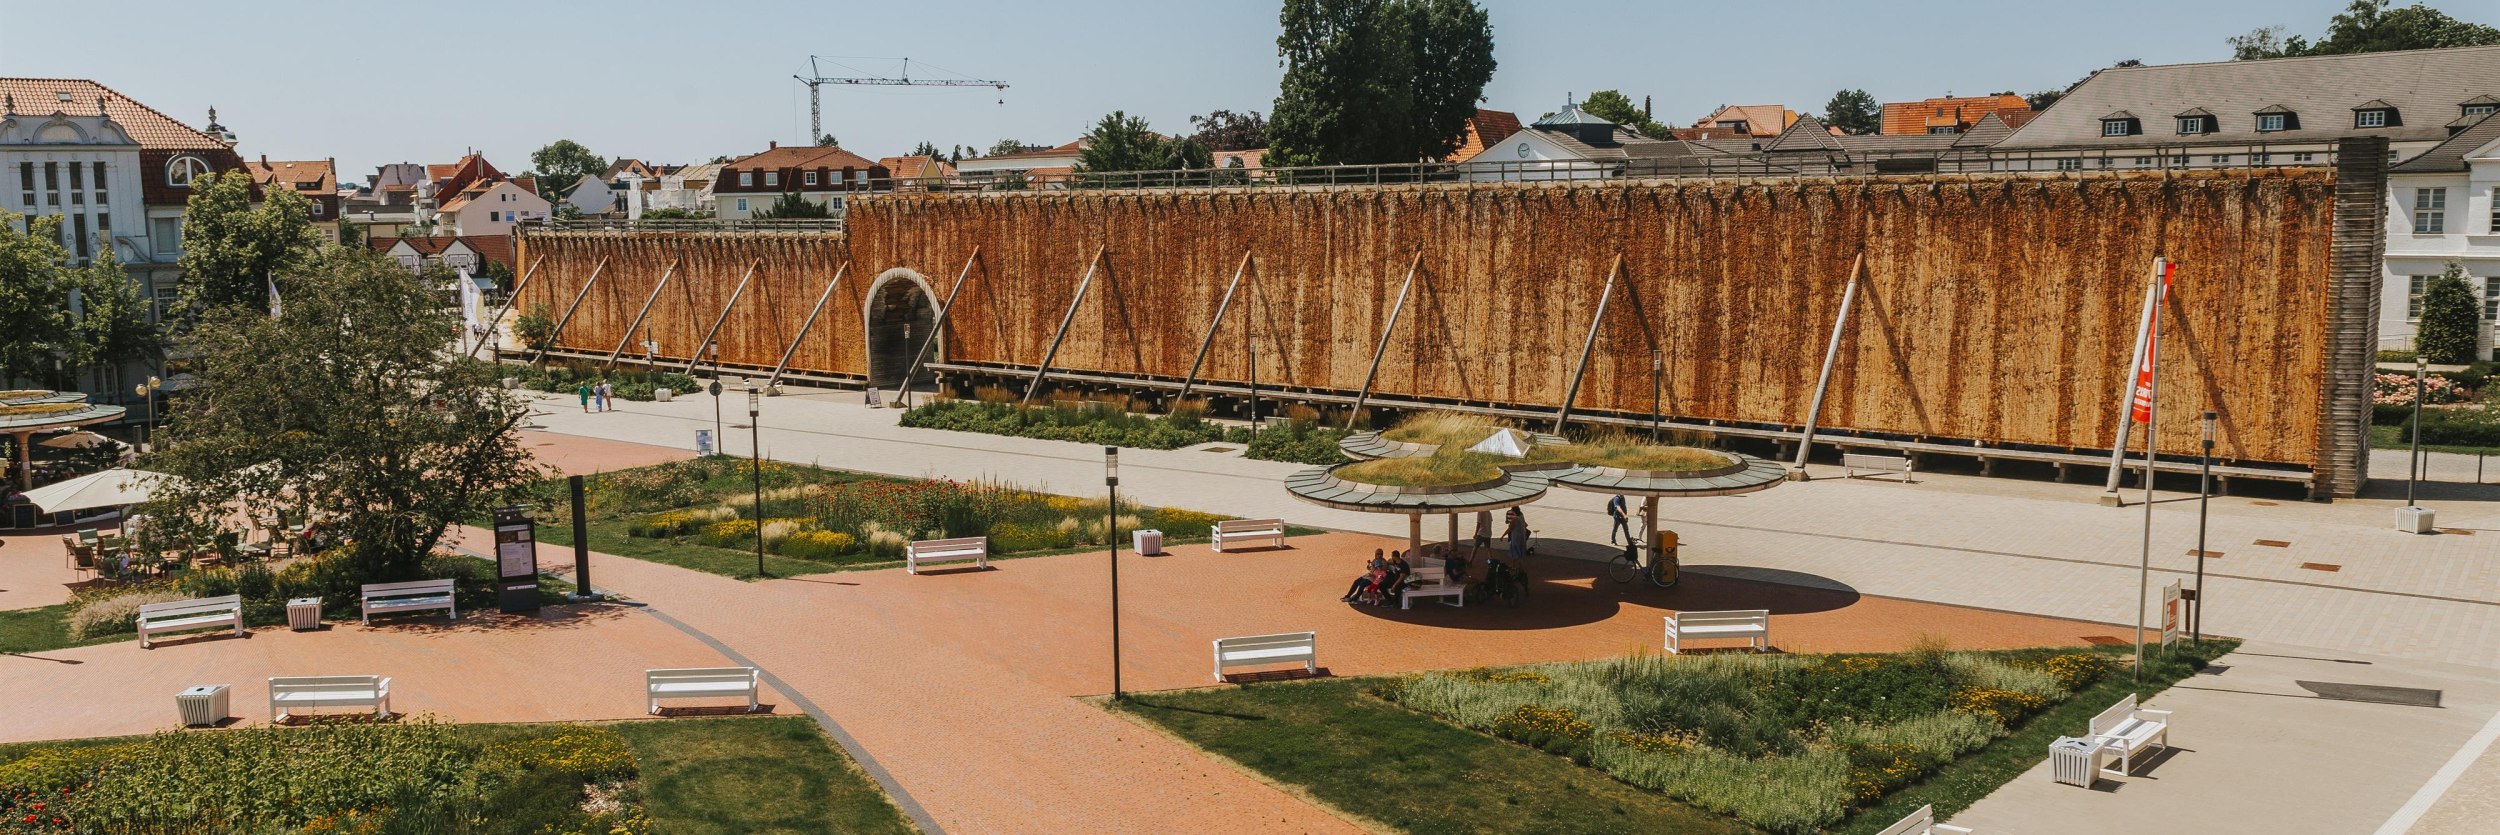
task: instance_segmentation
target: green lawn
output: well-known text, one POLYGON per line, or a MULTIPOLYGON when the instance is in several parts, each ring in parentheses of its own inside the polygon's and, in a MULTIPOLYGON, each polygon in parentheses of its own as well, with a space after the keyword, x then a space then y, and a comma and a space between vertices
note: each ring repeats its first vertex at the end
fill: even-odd
POLYGON ((135 638, 134 633, 103 636, 81 642, 72 642, 68 636, 66 620, 70 612, 70 604, 64 603, 28 609, 0 610, 0 654, 34 653, 135 638))
MULTIPOLYGON (((756 554, 751 550, 735 550, 704 545, 686 538, 672 540, 629 536, 626 532, 629 520, 591 518, 586 524, 591 550, 605 554, 657 562, 743 580, 755 580, 756 554)), ((763 561, 768 574, 777 578, 850 571, 887 569, 902 566, 902 561, 833 562, 802 559, 767 553, 763 561)), ((540 541, 558 550, 542 553, 542 560, 552 560, 551 564, 570 564, 573 540, 569 516, 539 526, 540 541)), ((1099 546, 990 555, 990 562, 1022 558, 1103 551, 1099 546)), ((1166 546, 1205 543, 1206 537, 1166 538, 1166 546)), ((1302 536, 1325 532, 1317 529, 1288 525, 1287 536, 1302 536)))
MULTIPOLYGON (((1264 684, 1140 695, 1117 709, 1351 814, 1414 833, 1521 832, 1622 832, 1750 833, 1759 831, 1619 781, 1571 760, 1462 728, 1371 695, 1393 680, 1378 678, 1264 684)), ((2006 737, 1943 765, 1926 780, 1895 792, 1828 830, 1842 835, 1877 832, 1922 805, 1933 804, 1943 817, 1959 812, 2043 760, 2050 740, 2082 731, 2088 719, 2132 691, 2149 698, 2238 645, 2236 641, 2211 641, 2170 654, 2150 654, 2142 687, 2123 668, 2024 721, 2006 737)), ((2098 651, 2123 656, 2127 648, 2102 648, 2098 651)))
POLYGON ((1393 705, 1366 693, 1380 679, 1338 679, 1140 695, 1115 707, 1346 812, 1412 833, 1677 833, 1681 835, 1736 835, 1757 830, 1619 782, 1565 759, 1469 731, 1393 705))
POLYGON ((910 833, 916 830, 875 784, 809 718, 795 717, 694 719, 628 722, 609 725, 626 738, 641 766, 642 790, 655 832, 672 833, 910 833))

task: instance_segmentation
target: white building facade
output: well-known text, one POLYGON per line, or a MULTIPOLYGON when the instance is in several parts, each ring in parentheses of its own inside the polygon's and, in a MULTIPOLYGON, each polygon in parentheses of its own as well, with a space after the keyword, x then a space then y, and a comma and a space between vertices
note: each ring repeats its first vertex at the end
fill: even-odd
POLYGON ((2411 349, 2418 331, 2421 295, 2430 280, 2442 275, 2451 263, 2458 265, 2481 303, 2483 324, 2477 351, 2481 359, 2493 358, 2494 320, 2500 320, 2500 119, 2488 115, 2449 140, 2390 169, 2387 211, 2389 218, 2382 303, 2381 348, 2411 349))

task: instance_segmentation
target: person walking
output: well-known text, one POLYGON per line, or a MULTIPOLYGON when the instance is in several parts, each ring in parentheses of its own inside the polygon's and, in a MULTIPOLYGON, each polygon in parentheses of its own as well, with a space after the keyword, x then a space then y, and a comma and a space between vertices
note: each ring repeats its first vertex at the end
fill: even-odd
POLYGON ((1618 534, 1629 541, 1633 536, 1628 524, 1626 496, 1618 494, 1611 497, 1605 506, 1612 525, 1609 532, 1609 544, 1616 543, 1618 534))
POLYGON ((1475 514, 1476 518, 1473 536, 1473 544, 1480 558, 1485 552, 1489 551, 1492 533, 1492 513, 1488 510, 1480 510, 1475 514))
POLYGON ((1524 520, 1524 514, 1515 507, 1508 514, 1508 526, 1505 533, 1509 558, 1515 563, 1526 557, 1530 532, 1524 520))
POLYGON ((612 389, 609 383, 603 379, 595 387, 596 398, 598 402, 598 411, 605 412, 612 409, 612 389))
POLYGON ((582 410, 586 413, 591 412, 591 402, 593 398, 592 386, 585 381, 577 385, 577 394, 580 399, 582 410))

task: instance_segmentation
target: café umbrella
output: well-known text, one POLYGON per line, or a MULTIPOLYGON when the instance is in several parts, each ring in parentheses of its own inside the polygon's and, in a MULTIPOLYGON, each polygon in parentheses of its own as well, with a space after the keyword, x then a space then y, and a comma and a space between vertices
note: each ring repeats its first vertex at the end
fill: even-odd
POLYGON ((99 508, 120 507, 146 502, 158 489, 181 483, 177 477, 155 472, 123 468, 116 468, 66 480, 24 492, 24 498, 47 513, 71 512, 99 508))

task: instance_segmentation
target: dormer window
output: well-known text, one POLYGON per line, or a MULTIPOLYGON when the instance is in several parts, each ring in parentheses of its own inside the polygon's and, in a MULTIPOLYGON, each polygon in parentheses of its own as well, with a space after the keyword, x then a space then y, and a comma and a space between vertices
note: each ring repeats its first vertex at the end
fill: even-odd
POLYGON ((2357 128, 2382 128, 2402 125, 2398 110, 2392 105, 2382 100, 2373 100, 2354 108, 2355 120, 2353 125, 2357 128))
POLYGON ((778 171, 767 171, 764 175, 765 186, 779 186, 779 178, 778 171))
POLYGON ((819 174, 816 170, 803 171, 803 184, 810 186, 815 186, 819 184, 819 174))
POLYGON ((2261 133, 2276 132, 2299 129, 2298 115, 2289 108, 2278 104, 2254 112, 2256 130, 2261 133))
POLYGON ((2205 117, 2184 117, 2177 120, 2177 133, 2184 135, 2200 134, 2205 133, 2205 117))
POLYGON ((2176 131, 2179 135, 2205 135, 2219 132, 2218 119, 2209 111, 2202 108, 2193 108, 2175 115, 2176 131))
POLYGON ((186 188, 190 186, 195 178, 211 173, 211 169, 206 161, 196 156, 182 155, 170 160, 167 167, 167 183, 172 187, 186 188))
POLYGON ((2118 137, 2138 135, 2142 133, 2140 122, 2134 115, 2125 111, 2117 111, 2101 118, 2101 135, 2105 137, 2118 137))

